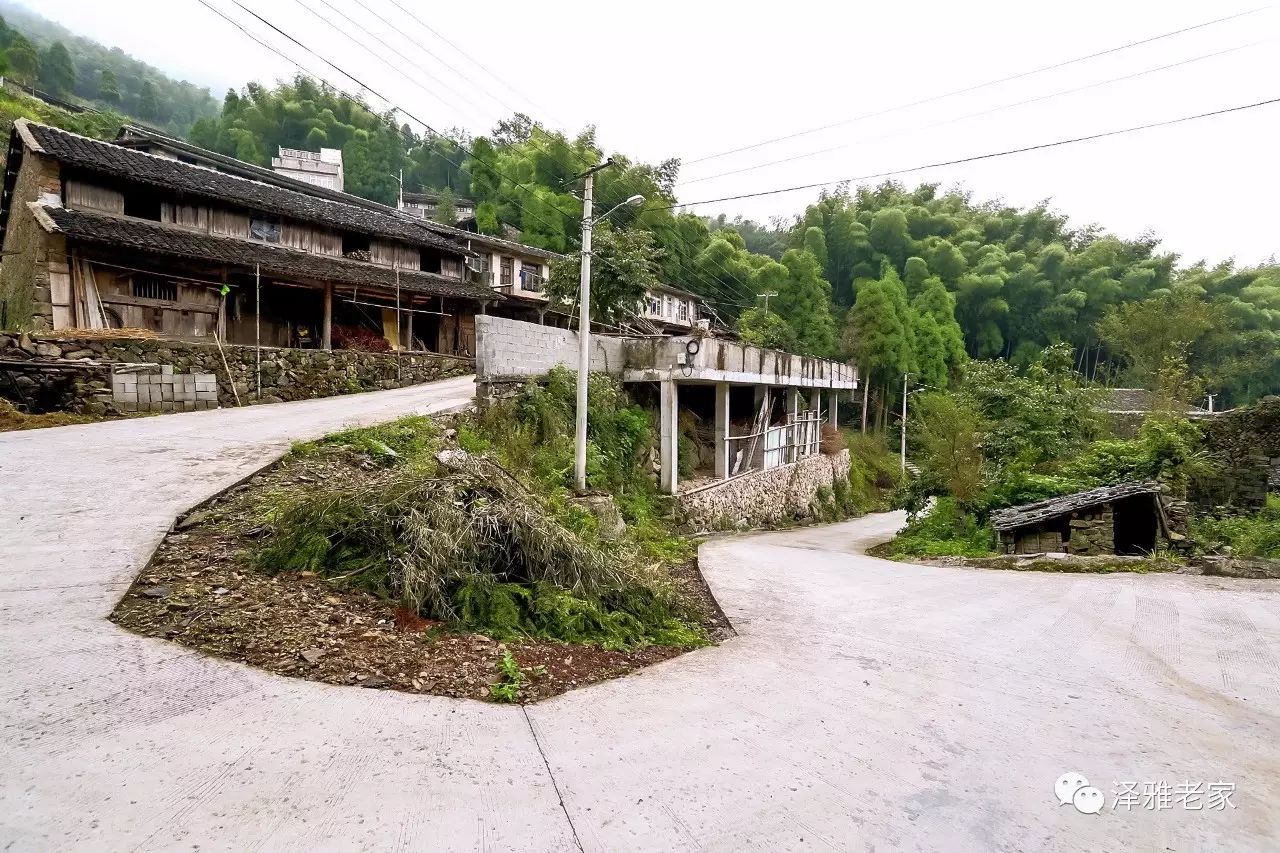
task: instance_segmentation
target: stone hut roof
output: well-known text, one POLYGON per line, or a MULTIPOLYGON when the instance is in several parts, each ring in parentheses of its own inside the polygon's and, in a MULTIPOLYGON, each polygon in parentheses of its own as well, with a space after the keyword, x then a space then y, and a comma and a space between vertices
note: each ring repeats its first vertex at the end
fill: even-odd
MULTIPOLYGON (((108 246, 218 263, 228 262, 250 266, 259 264, 264 273, 299 276, 362 285, 394 286, 396 278, 392 268, 342 258, 322 256, 290 248, 178 229, 150 222, 82 211, 32 204, 43 226, 82 241, 108 246)), ((401 289, 430 295, 478 300, 492 300, 495 296, 488 288, 461 280, 414 270, 400 270, 401 289)))
POLYGON ((1151 392, 1146 389, 1138 388, 1108 388, 1102 401, 1102 409, 1109 412, 1149 412, 1151 401, 1151 392))
POLYGON ((1067 513, 1141 494, 1158 494, 1161 490, 1160 485, 1152 481, 1135 481, 1097 488, 1077 493, 1045 499, 1040 501, 996 511, 991 515, 994 529, 1001 532, 1039 523, 1067 513))

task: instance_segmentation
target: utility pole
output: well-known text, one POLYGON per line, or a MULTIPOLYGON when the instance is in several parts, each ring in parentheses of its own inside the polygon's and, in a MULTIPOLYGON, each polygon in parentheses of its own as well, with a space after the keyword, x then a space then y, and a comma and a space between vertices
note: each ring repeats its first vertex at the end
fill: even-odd
POLYGON ((766 291, 759 294, 758 295, 764 298, 765 303, 764 306, 764 311, 766 317, 769 313, 768 301, 770 297, 775 297, 779 294, 775 291, 766 291))
POLYGON ((909 373, 904 373, 903 381, 902 414, 900 426, 900 455, 901 471, 904 476, 906 472, 906 436, 908 389, 909 373))
POLYGON ((585 178, 583 200, 579 310, 579 359, 576 392, 575 455, 575 486, 578 492, 586 491, 588 385, 590 361, 590 288, 592 231, 594 223, 592 217, 594 175, 612 164, 612 158, 588 170, 581 177, 585 178))

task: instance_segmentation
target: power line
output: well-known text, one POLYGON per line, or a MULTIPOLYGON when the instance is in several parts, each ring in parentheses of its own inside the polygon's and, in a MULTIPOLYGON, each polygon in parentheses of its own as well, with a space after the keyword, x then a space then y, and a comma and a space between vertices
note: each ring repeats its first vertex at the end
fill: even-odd
MULTIPOLYGON (((261 16, 246 8, 236 0, 231 1, 240 8, 283 37, 327 64, 387 104, 390 109, 401 112, 421 125, 429 132, 438 137, 447 138, 433 127, 407 110, 395 104, 375 89, 307 46, 299 40, 261 16)), ((281 51, 253 35, 244 27, 204 0, 197 1, 210 9, 262 46, 283 58, 323 84, 335 89, 341 95, 356 100, 347 93, 329 83, 324 77, 313 73, 281 51)), ((527 185, 519 183, 486 161, 476 156, 472 148, 454 142, 470 156, 494 174, 511 182, 516 189, 527 189, 527 185)), ((557 228, 540 215, 527 209, 515 199, 510 202, 519 210, 552 229, 557 228)), ((443 158, 460 170, 463 166, 440 152, 443 158)), ((723 293, 733 292, 729 285, 712 276, 724 286, 725 290, 716 289, 723 293)), ((572 219, 572 215, 552 205, 557 212, 572 219)), ((732 278, 732 274, 716 260, 716 265, 732 278)), ((691 246, 675 235, 687 249, 691 246)))
MULTIPOLYGON (((405 32, 360 0, 351 0, 360 8, 389 27, 416 48, 421 50, 464 82, 473 86, 483 94, 508 111, 513 113, 517 111, 502 99, 494 95, 474 81, 467 77, 420 42, 411 38, 405 32)), ((333 7, 325 0, 321 0, 327 6, 333 7)), ((412 63, 420 68, 422 66, 412 63)), ((398 55, 404 56, 397 51, 398 55)), ((443 36, 439 36, 443 41, 443 36)))
MULTIPOLYGON (((451 109, 456 110, 460 113, 468 113, 468 109, 454 101, 444 99, 437 93, 424 85, 408 74, 398 65, 362 42, 350 33, 327 18, 302 0, 292 0, 296 3, 333 29, 349 41, 367 51, 382 63, 421 90, 451 109)), ((376 40, 382 45, 408 63, 412 64, 429 79, 437 83, 445 90, 461 97, 461 92, 455 92, 442 81, 427 69, 423 68, 405 55, 388 44, 355 20, 349 18, 347 14, 336 8, 325 0, 319 0, 332 11, 340 15, 350 23, 376 40)))
POLYGON ((1216 116, 1280 103, 1280 97, 1188 116, 1029 146, 877 173, 778 189, 683 203, 664 207, 648 208, 644 210, 666 210, 719 202, 752 198, 823 187, 841 183, 875 179, 941 167, 962 164, 1104 138, 1216 116))
POLYGON ((1027 105, 1116 83, 1179 67, 1264 44, 1271 40, 1264 40, 1241 45, 1117 77, 1014 102, 940 121, 859 140, 763 163, 679 182, 680 187, 792 162, 853 147, 858 145, 918 132, 1027 105))
POLYGON ((1079 63, 1246 16, 1262 11, 1271 7, 1264 6, 1222 17, 1070 59, 1000 78, 931 96, 896 106, 808 129, 688 160, 685 165, 689 165, 734 154, 809 135, 853 123, 930 103, 1079 63))
POLYGON ((406 15, 446 44, 460 55, 482 70, 490 77, 503 86, 522 100, 529 103, 533 106, 538 107, 537 103, 491 71, 478 60, 471 56, 412 12, 404 7, 396 0, 388 0, 406 15))

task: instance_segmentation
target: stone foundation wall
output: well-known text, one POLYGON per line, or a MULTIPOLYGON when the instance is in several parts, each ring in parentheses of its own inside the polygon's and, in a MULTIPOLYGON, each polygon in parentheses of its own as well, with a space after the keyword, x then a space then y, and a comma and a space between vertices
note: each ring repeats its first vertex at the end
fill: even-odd
POLYGON ((1094 510, 1081 513, 1069 521, 1071 533, 1067 546, 1069 553, 1082 556, 1091 556, 1115 553, 1115 534, 1113 509, 1109 503, 1094 510))
POLYGON ((811 514, 814 498, 820 486, 832 487, 836 478, 848 478, 850 463, 849 452, 846 448, 833 456, 819 455, 807 457, 795 463, 764 471, 756 471, 676 496, 678 513, 686 527, 700 530, 745 528, 772 525, 784 520, 808 518, 811 514))
MULTIPOLYGON (((218 345, 154 339, 98 339, 69 337, 54 333, 39 335, 0 332, 0 360, 49 363, 70 368, 83 378, 62 397, 57 409, 95 414, 114 414, 128 410, 122 404, 130 402, 127 375, 146 376, 161 388, 159 403, 165 403, 164 384, 190 389, 193 403, 210 401, 209 381, 216 383, 216 403, 227 407, 241 404, 281 402, 408 386, 474 372, 474 360, 432 353, 375 353, 273 348, 261 349, 261 395, 257 389, 257 348, 225 344, 220 355, 218 345)), ((24 375, 47 372, 34 367, 20 371, 24 375)), ((0 394, 11 396, 7 383, 2 383, 0 394)), ((132 411, 171 410, 138 407, 132 411)))

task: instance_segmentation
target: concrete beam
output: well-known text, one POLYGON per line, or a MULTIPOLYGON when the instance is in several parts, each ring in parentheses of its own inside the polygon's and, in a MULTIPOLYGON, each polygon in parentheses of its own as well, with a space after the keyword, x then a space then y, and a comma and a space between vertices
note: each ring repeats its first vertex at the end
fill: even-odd
POLYGON ((673 381, 663 381, 660 386, 660 472, 659 491, 668 494, 675 494, 678 486, 678 450, 679 440, 678 405, 678 385, 673 381))
POLYGON ((730 461, 728 440, 730 431, 730 387, 728 383, 720 383, 716 385, 715 396, 715 475, 721 479, 728 479, 730 472, 730 461))

